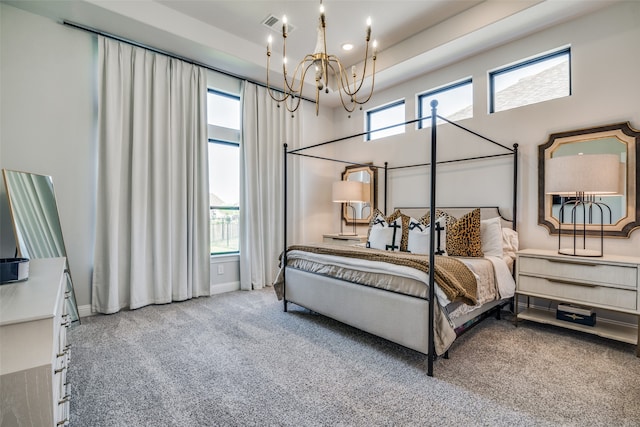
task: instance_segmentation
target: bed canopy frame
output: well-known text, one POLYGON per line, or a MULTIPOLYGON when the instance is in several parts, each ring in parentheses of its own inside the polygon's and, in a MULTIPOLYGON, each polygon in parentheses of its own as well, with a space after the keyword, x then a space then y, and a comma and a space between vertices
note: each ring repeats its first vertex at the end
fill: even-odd
MULTIPOLYGON (((287 159, 289 155, 293 155, 346 164, 356 166, 369 166, 384 170, 384 211, 387 215, 388 187, 388 175, 390 171, 410 168, 425 167, 430 167, 430 194, 429 208, 431 225, 436 222, 436 195, 437 165, 460 162, 488 159, 509 156, 513 157, 513 177, 512 226, 515 232, 517 221, 517 191, 518 169, 518 144, 514 143, 512 149, 504 145, 437 114, 438 100, 431 100, 431 115, 423 118, 414 119, 375 130, 379 131, 414 123, 425 120, 431 119, 430 157, 431 161, 423 163, 394 166, 389 167, 388 162, 384 162, 384 166, 379 166, 368 163, 354 162, 304 153, 304 151, 326 145, 332 144, 367 135, 374 131, 359 133, 295 149, 289 150, 287 143, 283 144, 284 191, 283 200, 284 205, 283 222, 284 220, 282 266, 287 267, 287 229, 288 219, 287 215, 288 201, 287 193, 288 187, 287 159), (438 118, 484 141, 500 147, 504 152, 496 154, 469 157, 449 160, 437 161, 437 122, 438 118)), ((434 340, 434 318, 435 314, 434 305, 434 274, 428 274, 429 293, 428 350, 427 358, 428 362, 427 375, 433 377, 433 364, 436 358, 434 340)), ((429 252, 429 265, 435 265, 436 233, 430 233, 429 252)), ((286 268, 283 268, 283 310, 287 313, 286 284, 286 268)))

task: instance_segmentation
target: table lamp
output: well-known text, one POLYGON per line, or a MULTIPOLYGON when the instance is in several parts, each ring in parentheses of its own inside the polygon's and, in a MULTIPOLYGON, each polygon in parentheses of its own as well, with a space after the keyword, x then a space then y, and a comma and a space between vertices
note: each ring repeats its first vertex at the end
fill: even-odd
POLYGON ((581 154, 555 157, 548 159, 545 168, 545 177, 546 193, 559 195, 564 198, 559 211, 558 244, 558 253, 573 256, 586 256, 599 257, 603 256, 604 216, 607 211, 609 215, 609 222, 611 222, 611 210, 606 203, 596 200, 596 197, 605 195, 610 196, 619 194, 620 160, 618 155, 612 154, 581 154), (587 224, 593 224, 594 218, 599 213, 600 220, 599 250, 587 249, 587 241, 586 236, 587 224), (572 245, 562 248, 562 227, 566 215, 570 215, 572 245))
POLYGON ((338 181, 333 183, 332 188, 332 198, 333 202, 344 203, 353 210, 353 228, 352 232, 343 232, 343 224, 341 220, 341 230, 340 235, 357 235, 355 217, 356 217, 355 208, 351 203, 356 202, 362 202, 363 186, 362 182, 354 181, 338 181))

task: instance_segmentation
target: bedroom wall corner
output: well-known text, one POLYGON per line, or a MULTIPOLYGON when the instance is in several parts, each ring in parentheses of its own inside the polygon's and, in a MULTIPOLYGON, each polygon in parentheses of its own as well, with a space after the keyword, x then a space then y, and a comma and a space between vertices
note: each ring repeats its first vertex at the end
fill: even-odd
MULTIPOLYGON (((338 213, 334 212, 335 204, 331 200, 331 185, 334 180, 340 179, 341 166, 337 166, 331 162, 299 156, 290 156, 291 161, 299 163, 299 201, 291 200, 295 207, 293 218, 295 224, 294 229, 299 230, 299 235, 293 237, 292 243, 298 243, 321 242, 323 234, 335 232, 339 226, 338 213)), ((310 103, 305 103, 302 112, 302 132, 303 138, 299 146, 307 146, 327 141, 335 136, 333 110, 325 106, 321 102, 319 114, 315 115, 315 106, 310 103)), ((330 145, 304 152, 308 154, 330 157, 334 157, 334 148, 330 145)), ((294 181, 297 177, 291 177, 294 181)))
MULTIPOLYGON (((52 20, 2 3, 0 7, 0 89, 1 93, 0 126, 0 167, 53 176, 65 243, 73 276, 77 302, 80 307, 90 304, 94 235, 96 163, 96 129, 95 62, 96 48, 94 36, 65 27, 52 20)), ((14 256, 15 245, 3 182, 0 192, 1 223, 0 248, 2 257, 14 256)))

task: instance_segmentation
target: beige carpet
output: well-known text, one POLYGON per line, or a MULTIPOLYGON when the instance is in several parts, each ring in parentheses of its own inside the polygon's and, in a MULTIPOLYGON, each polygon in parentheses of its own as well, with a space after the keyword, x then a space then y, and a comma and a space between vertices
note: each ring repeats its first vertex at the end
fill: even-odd
POLYGON ((636 358, 633 346, 557 328, 524 322, 516 329, 509 320, 488 319, 454 343, 449 359, 436 360, 433 379, 425 375, 425 356, 291 305, 290 313, 284 313, 272 290, 233 293, 87 319, 70 331, 73 358, 69 375, 72 393, 71 426, 320 426, 324 425, 363 426, 391 425, 450 426, 640 426, 640 358, 636 358))

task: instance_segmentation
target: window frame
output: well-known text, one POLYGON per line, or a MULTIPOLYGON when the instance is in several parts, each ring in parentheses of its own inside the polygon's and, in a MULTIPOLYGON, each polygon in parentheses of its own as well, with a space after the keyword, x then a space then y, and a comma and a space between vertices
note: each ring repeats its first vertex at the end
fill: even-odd
MULTIPOLYGON (((233 141, 225 139, 208 136, 207 140, 209 144, 216 144, 236 147, 239 151, 241 143, 242 121, 242 112, 240 109, 240 129, 226 128, 221 126, 210 124, 207 119, 208 135, 210 132, 210 128, 219 129, 227 129, 238 132, 237 137, 238 141, 233 141)), ((209 87, 207 89, 207 94, 211 93, 223 97, 230 98, 239 102, 241 107, 241 96, 209 87)), ((225 206, 209 205, 209 212, 215 210, 240 211, 241 206, 225 206)), ((240 253, 240 248, 234 251, 212 252, 210 246, 210 256, 215 256, 236 255, 240 253)))
MULTIPOLYGON (((495 77, 545 61, 550 59, 567 55, 568 62, 569 92, 566 96, 572 96, 572 61, 571 46, 567 46, 555 50, 532 57, 528 59, 522 60, 510 65, 499 68, 488 72, 489 104, 489 114, 494 114, 494 113, 507 110, 495 111, 495 77)), ((531 105, 535 104, 535 103, 522 105, 522 106, 531 105)), ((551 98, 555 100, 559 98, 551 98)))
MULTIPOLYGON (((418 121, 417 124, 417 129, 421 129, 430 127, 430 122, 427 126, 423 126, 423 119, 424 115, 422 102, 423 98, 429 97, 439 93, 445 92, 468 84, 471 85, 472 93, 471 108, 472 106, 472 114, 470 118, 473 118, 473 77, 470 77, 446 84, 442 86, 436 88, 430 89, 424 92, 417 94, 417 109, 418 107, 417 116, 418 121)), ((429 113, 430 115, 430 108, 429 113)))
MULTIPOLYGON (((402 131, 397 134, 389 135, 373 139, 371 137, 372 134, 388 128, 399 127, 400 123, 387 126, 380 129, 371 130, 371 114, 378 113, 402 105, 405 109, 404 108, 405 118, 406 118, 406 105, 405 98, 397 100, 370 109, 365 112, 365 141, 372 141, 390 136, 401 134, 406 132, 404 128, 402 128, 402 131)), ((407 120, 403 120, 402 123, 403 123, 407 120)))

